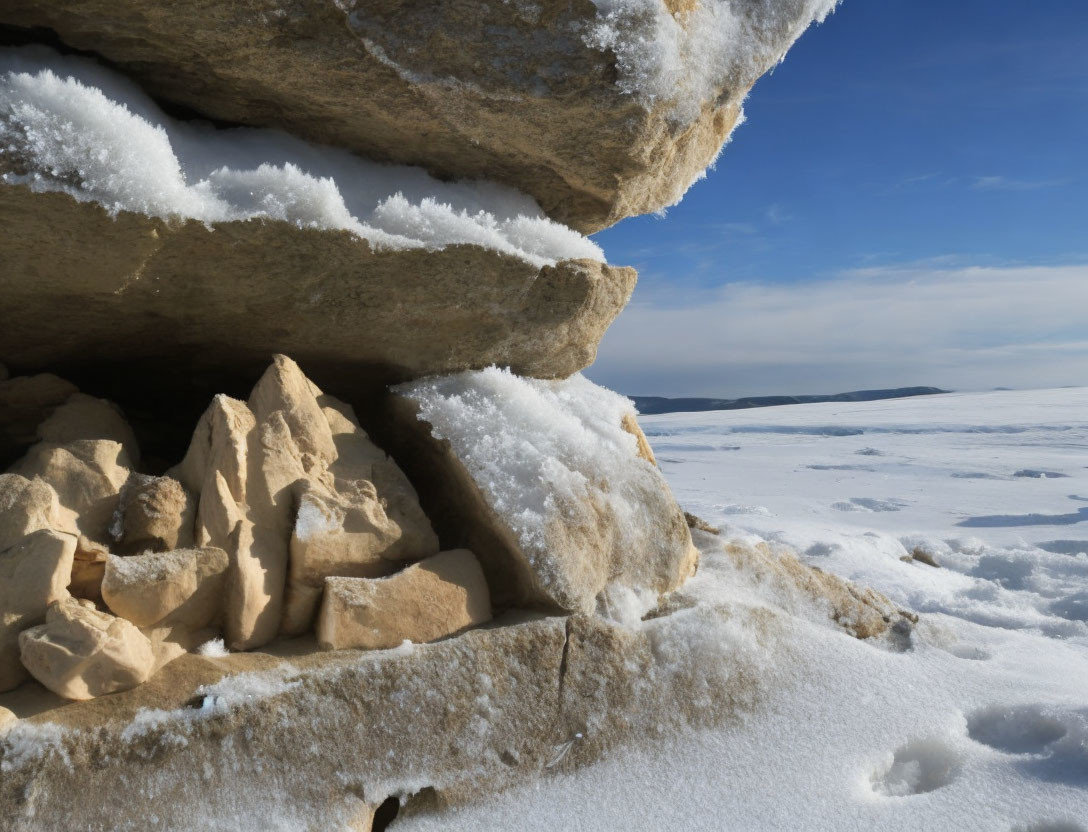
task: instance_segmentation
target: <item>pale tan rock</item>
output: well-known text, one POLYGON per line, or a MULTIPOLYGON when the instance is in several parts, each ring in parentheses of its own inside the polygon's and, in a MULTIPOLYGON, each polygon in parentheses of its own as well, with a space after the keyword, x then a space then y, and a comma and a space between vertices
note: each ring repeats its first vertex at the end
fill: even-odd
POLYGON ((84 535, 80 535, 77 540, 75 555, 72 567, 69 592, 73 597, 90 600, 95 602, 102 601, 101 588, 106 562, 109 552, 105 546, 89 539, 84 535))
POLYGON ((19 720, 15 713, 8 709, 0 706, 0 736, 16 724, 19 720))
POLYGON ((755 575, 778 593, 777 600, 785 605, 813 605, 844 630, 859 639, 870 639, 885 635, 899 620, 911 624, 917 622, 917 615, 898 607, 887 597, 867 587, 860 586, 802 562, 793 551, 766 543, 752 545, 742 541, 710 539, 707 533, 699 532, 710 546, 723 551, 741 569, 755 575))
POLYGON ((335 454, 318 480, 297 491, 295 519, 290 541, 290 563, 282 632, 295 636, 309 629, 328 576, 373 578, 393 573, 401 561, 423 558, 438 551, 438 540, 407 477, 368 437, 358 424, 349 406, 319 392, 318 403, 335 445, 335 454))
POLYGON ((180 625, 196 630, 205 628, 220 615, 224 601, 226 576, 229 564, 227 553, 219 548, 185 549, 123 557, 112 555, 107 559, 102 587, 102 597, 113 613, 141 627, 150 627, 163 624, 180 625))
POLYGON ((186 459, 171 472, 187 489, 200 494, 196 527, 196 544, 224 548, 231 558, 223 629, 231 649, 248 650, 268 642, 280 632, 295 636, 310 628, 326 575, 381 575, 393 571, 397 560, 422 558, 437 551, 438 542, 408 480, 356 423, 349 407, 321 393, 292 360, 278 355, 254 388, 248 404, 218 396, 198 425, 186 459))
POLYGON ((0 551, 9 548, 28 535, 40 529, 56 528, 61 521, 61 508, 56 493, 49 484, 38 478, 30 479, 15 473, 0 474, 0 551))
POLYGON ((37 435, 40 441, 61 446, 81 440, 112 440, 123 447, 131 463, 139 463, 139 451, 135 435, 118 407, 110 402, 80 393, 74 393, 52 411, 48 417, 37 426, 37 435))
POLYGON ((133 474, 121 490, 118 507, 111 526, 111 535, 116 543, 115 550, 123 555, 150 551, 160 552, 191 547, 194 543, 196 500, 176 479, 167 476, 155 477, 133 474))
POLYGON ((327 649, 359 648, 370 650, 396 647, 406 640, 416 643, 430 642, 487 622, 492 618, 488 586, 478 562, 472 552, 461 549, 442 552, 413 565, 392 576, 378 579, 331 577, 326 579, 325 593, 317 626, 318 641, 327 649))
POLYGON ((622 420, 621 425, 624 430, 634 436, 637 442, 638 456, 655 466, 657 465, 656 459, 652 449, 644 433, 638 423, 636 417, 632 414, 625 414, 622 420))
POLYGON ((121 443, 111 440, 93 440, 79 439, 60 444, 42 442, 32 447, 10 470, 29 478, 39 478, 55 489, 64 516, 59 526, 63 531, 74 531, 100 543, 109 539, 108 530, 118 503, 120 489, 128 478, 134 464, 129 454, 121 443))
POLYGON ((55 693, 69 699, 87 699, 133 688, 149 679, 155 663, 151 642, 130 622, 96 610, 90 601, 68 599, 55 602, 47 610, 45 623, 22 632, 19 638, 22 663, 37 680, 55 693))
POLYGON ((47 373, 33 376, 19 376, 0 381, 0 459, 15 455, 19 450, 37 441, 37 428, 53 410, 78 391, 76 387, 54 375, 47 373))
POLYGON ((117 832, 146 832, 148 794, 164 795, 154 806, 159 825, 169 829, 232 827, 239 816, 260 827, 342 829, 359 816, 360 802, 379 806, 389 795, 406 795, 405 815, 431 797, 438 808, 468 801, 548 772, 564 773, 600 759, 619 746, 664 733, 719 724, 757 708, 778 676, 765 673, 765 664, 797 661, 779 614, 736 606, 719 609, 690 609, 648 621, 636 631, 618 627, 593 616, 508 618, 435 643, 381 651, 330 651, 279 658, 263 653, 242 653, 212 660, 193 655, 181 657, 141 688, 91 702, 69 705, 34 718, 60 726, 54 752, 27 760, 0 747, 0 812, 14 832, 59 828, 102 828, 117 832), (740 628, 743 644, 758 638, 760 651, 738 649, 728 634, 740 628), (216 782, 231 782, 230 790, 208 788, 216 782))
POLYGON ((25 367, 46 368, 92 356, 115 371, 95 389, 123 404, 141 404, 149 391, 178 398, 177 377, 189 379, 209 396, 223 389, 215 379, 233 383, 262 373, 273 353, 285 352, 303 364, 311 375, 378 389, 390 382, 499 364, 536 377, 564 377, 592 363, 602 334, 630 298, 636 279, 634 270, 575 259, 540 268, 480 246, 455 245, 441 251, 376 249, 349 232, 299 228, 287 222, 228 222, 209 227, 200 221, 166 221, 124 211, 112 216, 101 206, 58 193, 34 193, 24 186, 0 186, 0 262, 4 263, 0 305, 7 313, 0 331, 0 359, 25 367), (139 393, 134 392, 131 378, 139 378, 139 393))
MULTIPOLYGON (((435 438, 433 425, 421 420, 418 402, 412 399, 411 386, 407 384, 387 401, 383 417, 390 431, 390 448, 420 489, 422 501, 444 541, 470 549, 478 556, 488 578, 496 606, 512 606, 571 612, 594 611, 598 596, 614 581, 632 589, 667 593, 682 585, 696 570, 699 558, 683 515, 660 471, 640 456, 636 442, 629 449, 618 447, 608 463, 623 482, 609 482, 608 474, 598 471, 581 472, 589 484, 583 494, 572 494, 561 488, 540 498, 552 506, 543 514, 535 503, 526 511, 541 514, 531 535, 518 532, 520 506, 506 501, 502 509, 496 507, 506 495, 492 493, 477 477, 478 470, 461 458, 451 441, 435 438), (622 499, 616 504, 610 498, 622 489, 622 499)), ((478 408, 478 418, 488 419, 488 406, 502 408, 504 403, 481 387, 464 405, 478 408)))
POLYGON ((19 660, 18 636, 21 631, 42 621, 51 603, 66 598, 76 544, 75 537, 47 530, 40 530, 30 534, 14 545, 0 552, 0 691, 10 690, 26 678, 26 674, 19 660))
POLYGON ((536 199, 548 215, 584 231, 595 231, 629 215, 652 212, 675 202, 713 160, 738 119, 742 100, 758 77, 775 65, 812 18, 814 4, 797 0, 736 0, 728 5, 729 24, 710 14, 700 15, 700 0, 681 0, 616 7, 607 21, 594 3, 548 0, 528 4, 474 0, 436 5, 428 0, 259 0, 241 5, 210 0, 178 0, 149 7, 134 0, 5 0, 0 22, 53 29, 70 46, 93 51, 132 73, 151 93, 222 120, 280 127, 311 140, 341 146, 371 158, 420 165, 445 178, 494 180, 513 185, 536 199), (633 72, 653 73, 654 46, 647 44, 641 57, 617 56, 600 27, 615 27, 615 43, 652 42, 655 14, 669 30, 660 51, 680 62, 669 87, 650 95, 630 86, 633 72), (680 113, 671 97, 688 77, 705 71, 711 49, 724 64, 705 86, 691 91, 680 113), (735 30, 735 40, 713 43, 713 26, 735 30))

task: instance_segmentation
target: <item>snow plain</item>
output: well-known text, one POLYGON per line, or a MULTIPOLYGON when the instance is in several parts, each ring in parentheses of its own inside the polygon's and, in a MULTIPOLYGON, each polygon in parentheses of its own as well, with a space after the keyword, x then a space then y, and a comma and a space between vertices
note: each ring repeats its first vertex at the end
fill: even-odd
POLYGON ((582 771, 561 775, 457 811, 394 821, 394 830, 732 830, 905 830, 977 832, 1088 832, 1088 388, 959 394, 869 403, 830 404, 644 417, 641 422, 682 505, 733 536, 789 544, 813 565, 880 590, 923 617, 902 653, 865 643, 803 617, 791 618, 791 652, 767 669, 772 693, 758 710, 723 730, 658 739, 582 771), (910 558, 916 552, 939 567, 910 558))

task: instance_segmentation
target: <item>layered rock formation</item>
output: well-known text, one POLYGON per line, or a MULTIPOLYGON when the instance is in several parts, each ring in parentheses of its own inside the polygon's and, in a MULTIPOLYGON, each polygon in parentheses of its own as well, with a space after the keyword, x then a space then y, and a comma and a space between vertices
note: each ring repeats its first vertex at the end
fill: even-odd
POLYGON ((717 154, 739 118, 741 102, 757 78, 774 65, 811 21, 824 17, 837 0, 653 0, 643 3, 608 0, 547 0, 531 3, 497 3, 481 0, 436 6, 424 0, 371 2, 308 0, 263 0, 242 6, 206 0, 183 0, 150 8, 137 2, 8 0, 0 12, 0 23, 53 29, 68 45, 95 52, 129 72, 156 95, 227 122, 277 126, 314 141, 347 148, 372 158, 422 166, 443 177, 478 178, 508 183, 533 196, 548 215, 583 231, 595 231, 626 216, 656 211, 677 201, 717 154))
POLYGON ((577 376, 634 289, 634 271, 609 265, 585 232, 675 202, 723 145, 750 86, 833 0, 545 0, 541 3, 285 2, 133 4, 13 0, 0 9, 0 36, 59 48, 0 49, 0 362, 0 450, 0 815, 10 829, 147 829, 149 804, 160 828, 369 828, 380 805, 436 809, 524 779, 585 764, 646 735, 718 724, 758 705, 774 688, 773 662, 794 661, 787 634, 796 623, 832 628, 891 650, 908 645, 913 618, 880 596, 810 568, 779 548, 723 541, 676 505, 630 402, 577 376))
POLYGON ((0 222, 6 230, 0 249, 5 271, 0 280, 0 307, 16 311, 0 330, 0 357, 24 371, 51 368, 79 371, 105 362, 134 367, 158 387, 152 368, 164 361, 187 375, 234 370, 232 378, 253 377, 275 352, 285 352, 334 378, 346 370, 377 383, 501 364, 528 376, 564 377, 592 363, 603 332, 627 302, 636 282, 634 271, 587 260, 568 260, 539 267, 515 256, 481 246, 457 245, 442 249, 378 250, 348 231, 299 228, 284 222, 237 221, 208 226, 196 220, 178 223, 127 211, 111 217, 101 205, 77 202, 66 194, 34 193, 25 187, 0 187, 0 222))

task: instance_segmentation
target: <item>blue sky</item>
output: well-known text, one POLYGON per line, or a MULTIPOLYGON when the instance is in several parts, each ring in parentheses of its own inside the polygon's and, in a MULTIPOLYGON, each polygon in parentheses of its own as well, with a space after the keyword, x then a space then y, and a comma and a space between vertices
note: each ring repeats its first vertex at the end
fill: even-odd
POLYGON ((629 394, 712 395, 833 392, 868 387, 931 384, 961 389, 1088 384, 1088 1, 1077 0, 846 0, 824 24, 807 31, 780 66, 757 83, 745 107, 748 118, 711 172, 663 217, 634 217, 595 236, 613 263, 636 265, 641 278, 633 303, 609 332, 589 377, 629 394))

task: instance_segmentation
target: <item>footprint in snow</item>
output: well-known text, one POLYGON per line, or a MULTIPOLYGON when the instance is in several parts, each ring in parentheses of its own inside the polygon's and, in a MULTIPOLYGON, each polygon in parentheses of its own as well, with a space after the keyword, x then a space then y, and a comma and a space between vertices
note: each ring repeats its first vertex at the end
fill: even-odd
POLYGON ((960 659, 978 661, 985 661, 992 658, 992 654, 985 650, 975 646, 964 644, 954 644, 945 648, 948 653, 960 659))
POLYGON ((1015 706, 988 706, 968 716, 968 735, 975 741, 1017 758, 1014 765, 1024 775, 1044 781, 1088 789, 1088 709, 1075 710, 1030 704, 1015 706))
POLYGON ((1062 478, 1068 478, 1068 475, 1060 472, 1034 469, 1022 469, 1015 472, 1013 476, 1021 478, 1049 479, 1062 478))
POLYGON ((993 705, 972 713, 967 722, 968 734, 975 741, 1000 751, 1012 754, 1041 754, 1049 745, 1065 736, 1068 730, 1059 718, 1046 713, 1040 705, 1004 706, 993 705))
POLYGON ((1011 832, 1088 832, 1085 827, 1072 821, 1066 820, 1048 820, 1034 823, 1028 826, 1017 826, 1012 828, 1011 832))
POLYGON ((890 761, 873 772, 870 779, 875 793, 891 797, 903 797, 930 792, 948 785, 957 777, 962 767, 961 756, 942 740, 933 738, 911 741, 894 752, 890 761))

